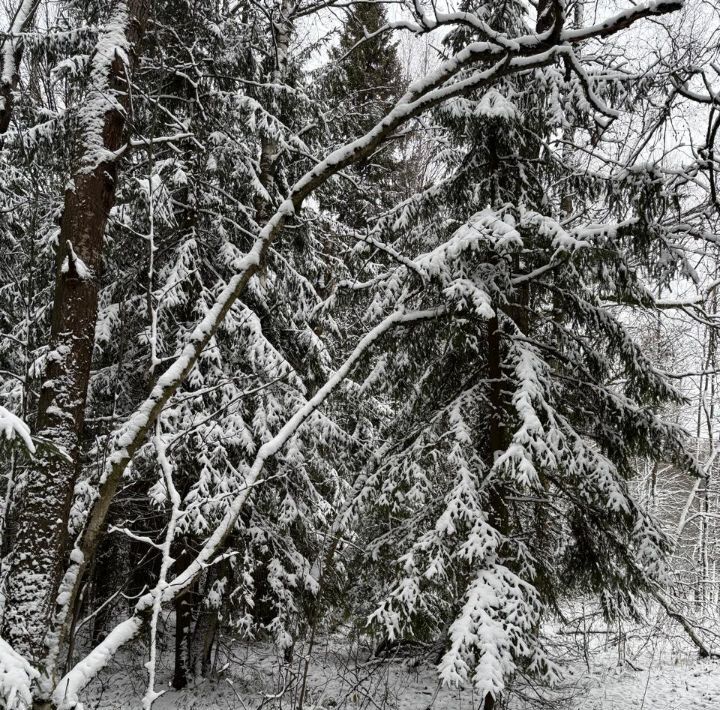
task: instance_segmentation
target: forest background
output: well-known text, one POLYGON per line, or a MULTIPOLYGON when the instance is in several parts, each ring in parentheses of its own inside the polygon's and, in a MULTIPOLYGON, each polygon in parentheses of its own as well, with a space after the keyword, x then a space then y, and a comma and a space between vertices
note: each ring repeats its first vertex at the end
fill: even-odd
POLYGON ((157 666, 171 646, 173 688, 213 676, 236 641, 271 642, 285 665, 299 667, 291 691, 295 708, 305 704, 309 648, 330 634, 364 640, 378 658, 404 648, 420 649, 442 684, 471 687, 485 710, 506 702, 523 678, 550 688, 563 674, 545 631, 582 602, 611 625, 660 611, 676 623, 702 658, 716 655, 718 576, 716 409, 718 298, 718 6, 701 0, 656 0, 644 3, 558 0, 438 3, 328 0, 61 0, 24 0, 4 5, 0 83, 0 427, 2 442, 0 695, 8 708, 73 708, 107 663, 134 648, 147 677, 140 703, 149 709, 160 696, 157 666))

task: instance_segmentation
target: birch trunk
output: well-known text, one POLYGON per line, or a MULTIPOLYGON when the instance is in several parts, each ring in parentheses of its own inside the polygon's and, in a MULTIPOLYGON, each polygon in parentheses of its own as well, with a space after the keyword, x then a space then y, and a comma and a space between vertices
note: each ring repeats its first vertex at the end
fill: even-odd
MULTIPOLYGON (((272 194, 274 190, 276 163, 279 156, 279 147, 277 139, 269 130, 262 135, 261 142, 261 152, 259 162, 260 173, 258 177, 260 184, 265 192, 258 194, 255 200, 256 220, 258 224, 264 224, 272 215, 272 194)), ((295 8, 295 0, 280 0, 279 15, 272 23, 275 52, 270 80, 274 87, 278 87, 284 84, 286 78, 290 43, 293 32, 292 14, 295 8)), ((276 92, 274 90, 272 112, 277 116, 278 110, 276 92)))

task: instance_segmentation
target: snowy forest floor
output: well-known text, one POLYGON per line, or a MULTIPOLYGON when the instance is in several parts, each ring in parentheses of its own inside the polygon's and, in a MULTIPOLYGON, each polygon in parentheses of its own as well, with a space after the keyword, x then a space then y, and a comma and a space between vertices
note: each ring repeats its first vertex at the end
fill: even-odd
MULTIPOLYGON (((647 628, 629 632, 624 646, 618 647, 618 635, 595 631, 587 636, 566 630, 550 639, 565 673, 560 687, 541 691, 524 682, 515 685, 512 695, 499 707, 510 710, 666 710, 720 709, 720 661, 701 661, 683 639, 647 628), (594 642, 585 647, 584 638, 594 642)), ((348 651, 348 641, 332 636, 317 643, 310 657, 303 708, 309 710, 476 710, 480 697, 470 689, 438 688, 434 667, 417 659, 369 660, 367 650, 348 651)), ((168 687, 172 672, 168 665, 159 665, 157 690, 169 689, 154 705, 155 710, 276 710, 298 710, 305 658, 299 649, 292 667, 284 663, 271 643, 239 643, 226 650, 225 660, 212 679, 203 679, 178 692, 168 687)), ((88 688, 84 700, 85 710, 134 710, 142 707, 146 678, 138 652, 118 659, 88 688)), ((168 664, 172 657, 169 648, 162 658, 168 664)))

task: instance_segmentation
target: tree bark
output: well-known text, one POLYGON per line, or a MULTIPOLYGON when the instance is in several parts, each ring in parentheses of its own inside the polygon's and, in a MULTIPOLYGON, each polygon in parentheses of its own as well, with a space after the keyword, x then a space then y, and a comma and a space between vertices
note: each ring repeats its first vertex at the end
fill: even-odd
MULTIPOLYGON (((215 644, 219 619, 220 609, 217 605, 209 606, 203 603, 198 603, 196 611, 196 619, 190 642, 191 651, 190 660, 191 671, 197 677, 208 677, 212 668, 213 656, 213 648, 215 644)), ((222 561, 216 566, 208 568, 204 580, 201 598, 206 599, 216 580, 228 574, 228 568, 227 561, 222 561)), ((196 579, 195 587, 200 588, 200 582, 196 579)))
MULTIPOLYGON (((64 197, 64 208, 56 260, 56 271, 50 347, 38 409, 36 433, 64 454, 39 453, 24 485, 16 511, 17 529, 7 587, 3 634, 15 650, 51 674, 45 660, 58 652, 53 646, 51 626, 67 551, 67 522, 79 466, 87 393, 92 359, 105 226, 115 197, 117 173, 117 152, 121 146, 128 102, 125 76, 132 71, 133 55, 129 52, 130 66, 126 66, 112 38, 112 26, 98 38, 89 95, 80 116, 84 130, 75 173, 64 197)), ((147 19, 150 0, 131 0, 116 4, 111 24, 124 19, 127 50, 140 41, 147 19)))

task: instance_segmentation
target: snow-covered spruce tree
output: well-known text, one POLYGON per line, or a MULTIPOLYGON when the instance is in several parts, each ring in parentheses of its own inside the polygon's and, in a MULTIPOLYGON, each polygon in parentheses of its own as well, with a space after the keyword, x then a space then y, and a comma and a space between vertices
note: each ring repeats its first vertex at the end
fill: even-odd
MULTIPOLYGON (((350 137, 363 135, 385 115, 401 94, 405 81, 394 36, 383 29, 387 27, 388 21, 385 4, 378 2, 353 4, 348 10, 343 22, 338 43, 330 49, 329 64, 320 73, 323 79, 319 84, 322 101, 328 104, 332 113, 328 121, 331 140, 336 144, 350 137)), ((406 168, 402 161, 397 141, 391 141, 348 170, 347 176, 335 178, 319 195, 323 211, 335 218, 336 230, 344 228, 365 231, 368 219, 397 202, 404 192, 402 179, 406 168)))
MULTIPOLYGON (((683 432, 662 422, 654 412, 661 402, 681 399, 634 342, 612 308, 613 303, 652 310, 655 302, 642 277, 669 279, 662 192, 632 171, 615 180, 574 170, 567 145, 571 127, 585 140, 602 100, 591 103, 572 62, 528 76, 504 81, 484 93, 447 103, 437 112, 455 139, 446 152, 447 179, 378 221, 372 234, 403 254, 417 253, 412 265, 383 269, 376 260, 357 280, 368 285, 369 318, 398 303, 417 309, 446 301, 456 317, 417 326, 419 332, 397 341, 368 374, 362 388, 386 402, 392 414, 379 434, 383 453, 372 459, 343 520, 370 540, 369 565, 352 565, 368 574, 357 595, 370 617, 392 640, 409 633, 440 642, 439 670, 444 681, 475 683, 490 708, 515 672, 532 672, 551 681, 555 672, 537 639, 542 613, 579 590, 597 592, 607 614, 637 611, 637 600, 661 582, 667 542, 653 522, 631 499, 626 481, 633 475, 632 457, 639 453, 693 467, 682 446, 683 432), (588 224, 599 204, 612 204, 618 223, 588 224), (636 263, 663 262, 665 271, 638 271, 636 263), (382 600, 372 612, 369 599, 382 600)), ((492 6, 472 8, 494 26, 515 34, 524 23, 524 5, 505 3, 496 17, 492 6)), ((598 82, 597 94, 626 95, 598 82)), ((465 29, 448 40, 466 44, 465 29)))
POLYGON ((632 456, 642 454, 691 466, 682 449, 682 432, 661 422, 652 410, 660 402, 677 397, 598 297, 651 303, 629 268, 622 247, 638 233, 611 226, 567 229, 539 213, 502 209, 477 212, 450 240, 415 261, 424 274, 423 296, 405 296, 420 275, 389 273, 386 282, 395 286, 378 299, 409 301, 413 307, 448 300, 457 311, 446 323, 420 326, 407 339, 398 339, 366 381, 367 390, 398 404, 383 434, 382 456, 369 462, 370 470, 344 520, 350 530, 360 528, 371 541, 366 569, 369 579, 361 596, 385 597, 371 616, 392 640, 410 632, 430 641, 445 635, 439 673, 447 682, 474 682, 481 691, 497 698, 515 672, 533 672, 550 681, 554 673, 537 639, 542 613, 578 590, 597 592, 608 615, 636 609, 635 601, 661 581, 667 543, 654 524, 629 497, 626 479, 633 474, 632 456))
MULTIPOLYGON (((375 342, 395 323, 409 323, 441 316, 444 311, 443 307, 407 313, 402 308, 405 301, 404 297, 400 302, 400 308, 385 319, 367 336, 333 378, 326 383, 282 428, 274 438, 260 448, 246 479, 250 483, 256 481, 268 458, 276 454, 278 446, 286 442, 306 419, 337 385, 362 352, 371 344, 375 342)), ((250 495, 242 492, 233 502, 217 531, 203 546, 200 554, 178 578, 175 588, 181 589, 198 574, 203 562, 218 549, 218 544, 224 540, 243 508, 250 495)), ((388 121, 383 123, 367 142, 354 144, 345 151, 338 151, 330 164, 335 171, 353 162, 351 157, 358 159, 374 148, 379 138, 392 129, 396 121, 402 124, 406 119, 405 106, 411 107, 411 103, 401 102, 398 109, 388 121)), ((155 606, 152 599, 158 599, 151 594, 141 598, 136 608, 136 615, 117 627, 106 642, 101 645, 102 653, 107 649, 115 648, 117 643, 124 643, 137 632, 142 615, 149 605, 155 606)), ((72 694, 87 681, 87 675, 80 671, 81 665, 76 670, 72 671, 61 684, 62 692, 72 694)), ((163 382, 153 392, 146 406, 154 408, 153 401, 164 402, 168 392, 172 393, 177 385, 163 382)), ((265 238, 276 239, 275 225, 282 225, 286 217, 282 210, 261 233, 259 245, 265 244, 265 238)), ((236 281, 231 281, 224 293, 234 300, 235 283, 242 285, 246 283, 243 276, 236 281)), ((434 74, 435 81, 440 81, 444 71, 458 72, 457 64, 450 61, 443 70, 434 74)), ((305 182, 301 180, 296 186, 298 199, 302 201, 305 182)), ((307 179, 310 185, 322 171, 318 168, 309 173, 307 179)), ((124 454, 113 465, 112 477, 126 459, 124 454)), ((190 362, 195 362, 197 346, 191 344, 190 362)), ((200 343, 206 342, 207 337, 201 330, 196 337, 200 343)), ((173 370, 187 367, 184 356, 173 370)), ((473 85, 472 80, 469 84, 461 82, 462 93, 466 93, 467 87, 473 85)), ((407 268, 416 273, 417 269, 406 264, 407 268)), ((133 448, 138 444, 130 443, 133 448)))
MULTIPOLYGON (((214 15, 190 7, 184 27, 176 20, 177 7, 153 7, 153 19, 160 22, 147 38, 145 55, 136 74, 132 143, 124 147, 124 170, 101 255, 99 310, 86 423, 78 449, 86 451, 70 514, 69 534, 80 534, 107 448, 106 433, 139 403, 162 365, 185 336, 186 324, 205 316, 219 283, 250 244, 261 211, 272 208, 293 171, 302 170, 308 148, 297 137, 313 117, 314 106, 297 87, 300 66, 286 60, 282 78, 265 61, 271 52, 252 53, 273 34, 264 18, 228 17, 210 2, 214 15), (200 65, 182 73, 179 69, 185 53, 196 54, 200 65), (278 101, 276 83, 289 77, 284 97, 278 101), (275 153, 270 168, 255 152, 267 157, 269 145, 275 153)), ((313 285, 326 265, 318 260, 309 230, 298 223, 285 254, 273 258, 265 280, 228 319, 226 326, 166 422, 176 434, 172 449, 184 475, 177 482, 189 502, 172 551, 180 557, 174 571, 182 571, 183 546, 195 544, 212 529, 235 485, 242 486, 242 461, 266 439, 277 421, 290 416, 305 391, 312 391, 327 374, 328 354, 304 319, 318 300, 313 285)), ((237 540, 228 539, 227 579, 217 579, 213 568, 189 597, 233 602, 233 611, 222 614, 237 628, 247 630, 265 626, 287 645, 296 619, 296 601, 289 588, 301 588, 312 553, 313 519, 328 511, 322 495, 336 496, 342 483, 340 456, 329 470, 325 464, 329 450, 351 452, 352 441, 328 419, 325 440, 308 439, 306 463, 298 449, 285 465, 307 473, 305 489, 280 469, 238 526, 237 540), (200 594, 201 587, 224 589, 226 594, 200 594), (285 510, 278 530, 277 508, 285 510), (262 625, 255 621, 263 604, 262 625), (240 548, 243 558, 232 557, 240 548)), ((124 579, 137 591, 157 580, 159 561, 150 544, 137 537, 163 525, 164 513, 153 512, 152 501, 162 509, 166 494, 153 471, 155 455, 149 446, 138 460, 134 479, 114 503, 109 522, 119 530, 88 554, 89 570, 81 610, 74 605, 76 597, 63 591, 56 621, 61 668, 77 614, 104 605, 94 617, 92 638, 100 640, 114 608, 107 603, 124 579), (115 552, 129 564, 114 577, 103 571, 102 559, 115 552), (123 542, 122 531, 137 518, 129 542, 123 542), (148 504, 139 510, 138 497, 150 489, 148 504)), ((63 63, 63 73, 83 79, 83 60, 76 57, 63 63)), ((22 361, 17 362, 18 379, 7 382, 21 404, 22 361)), ((84 94, 71 84, 65 100, 80 100, 84 94)), ((195 645, 206 649, 213 630, 209 627, 195 645)), ((64 170, 48 170, 61 186, 64 170)), ((12 323, 35 323, 15 312, 12 323)), ((186 668, 178 668, 177 684, 183 684, 186 668)), ((313 327, 333 329, 316 317, 313 327)), ((67 7, 69 17, 86 11, 67 7)), ((92 39, 84 49, 93 52, 92 39)))

